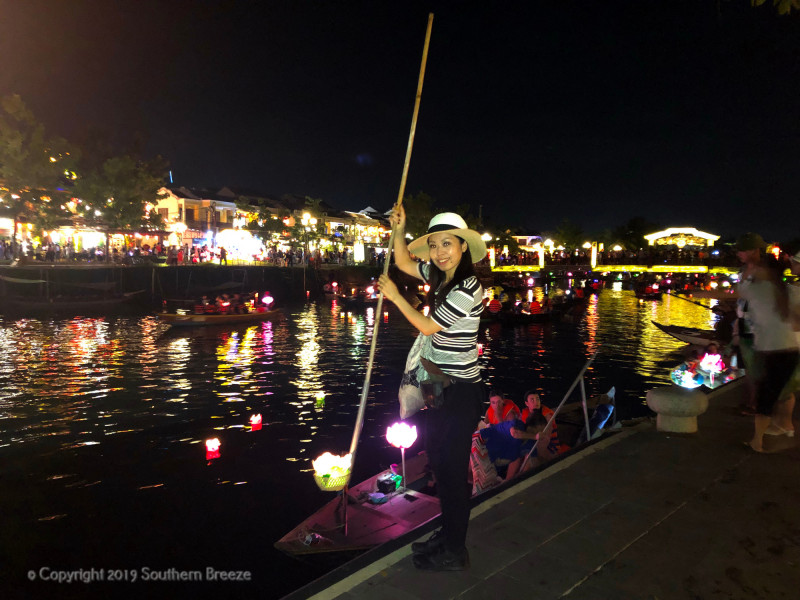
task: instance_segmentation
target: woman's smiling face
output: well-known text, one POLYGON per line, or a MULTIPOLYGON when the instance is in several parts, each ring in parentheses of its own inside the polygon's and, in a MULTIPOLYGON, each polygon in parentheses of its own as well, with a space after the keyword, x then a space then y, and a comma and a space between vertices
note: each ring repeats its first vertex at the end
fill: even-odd
POLYGON ((434 264, 442 271, 446 274, 448 280, 452 277, 456 269, 467 246, 466 242, 461 241, 458 237, 446 231, 431 234, 427 240, 430 253, 430 260, 434 264))

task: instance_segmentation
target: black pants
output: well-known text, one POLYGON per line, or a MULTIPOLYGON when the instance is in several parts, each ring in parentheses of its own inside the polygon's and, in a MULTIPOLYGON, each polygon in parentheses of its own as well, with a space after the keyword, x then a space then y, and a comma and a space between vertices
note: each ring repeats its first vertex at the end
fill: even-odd
POLYGON ((798 364, 798 350, 789 350, 757 353, 761 360, 762 371, 756 385, 756 393, 757 413, 761 415, 772 415, 776 403, 781 399, 780 394, 792 376, 798 364))
POLYGON ((452 551, 464 549, 470 513, 471 488, 467 480, 472 437, 484 406, 486 390, 483 383, 454 383, 444 390, 444 403, 439 409, 427 409, 426 433, 428 454, 435 479, 442 512, 442 528, 446 548, 452 551))

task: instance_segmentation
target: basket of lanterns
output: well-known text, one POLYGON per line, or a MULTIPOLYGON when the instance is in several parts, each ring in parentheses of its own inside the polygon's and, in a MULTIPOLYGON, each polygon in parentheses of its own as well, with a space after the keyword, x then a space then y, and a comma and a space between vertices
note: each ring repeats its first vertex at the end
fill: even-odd
POLYGON ((314 478, 317 485, 322 491, 341 491, 348 483, 351 471, 351 453, 342 457, 333 455, 327 451, 325 453, 312 462, 314 469, 314 478))

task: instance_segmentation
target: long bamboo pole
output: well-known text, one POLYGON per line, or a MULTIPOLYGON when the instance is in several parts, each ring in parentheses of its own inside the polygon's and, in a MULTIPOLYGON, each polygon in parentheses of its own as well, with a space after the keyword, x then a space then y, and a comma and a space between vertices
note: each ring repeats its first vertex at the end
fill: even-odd
MULTIPOLYGON (((350 448, 351 464, 354 464, 358 443, 363 426, 364 416, 375 353, 378 333, 381 320, 383 299, 383 292, 380 291, 375 315, 373 333, 364 384, 362 390, 357 418, 350 448)), ((397 201, 398 207, 402 202, 409 168, 421 98, 426 64, 434 14, 430 12, 428 20, 415 101, 407 149, 397 201)), ((383 274, 387 274, 397 228, 393 226, 384 263, 383 274)), ((347 488, 344 489, 344 497, 346 497, 347 488)))

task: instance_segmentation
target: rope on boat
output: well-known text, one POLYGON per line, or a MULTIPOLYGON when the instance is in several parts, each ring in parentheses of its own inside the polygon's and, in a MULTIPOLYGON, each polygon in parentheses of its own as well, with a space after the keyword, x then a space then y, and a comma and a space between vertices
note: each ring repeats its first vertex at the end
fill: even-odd
MULTIPOLYGON (((351 460, 351 473, 361 432, 363 427, 364 416, 375 352, 384 295, 382 290, 379 295, 376 309, 373 332, 364 384, 362 390, 356 423, 350 448, 351 460)), ((409 138, 400 186, 396 205, 398 206, 402 204, 410 161, 419 110, 433 20, 433 13, 429 13, 421 64, 409 138)), ((393 225, 389 241, 389 244, 383 269, 383 274, 387 275, 396 232, 396 228, 393 225)), ((347 494, 347 485, 342 493, 344 498, 347 494)))

